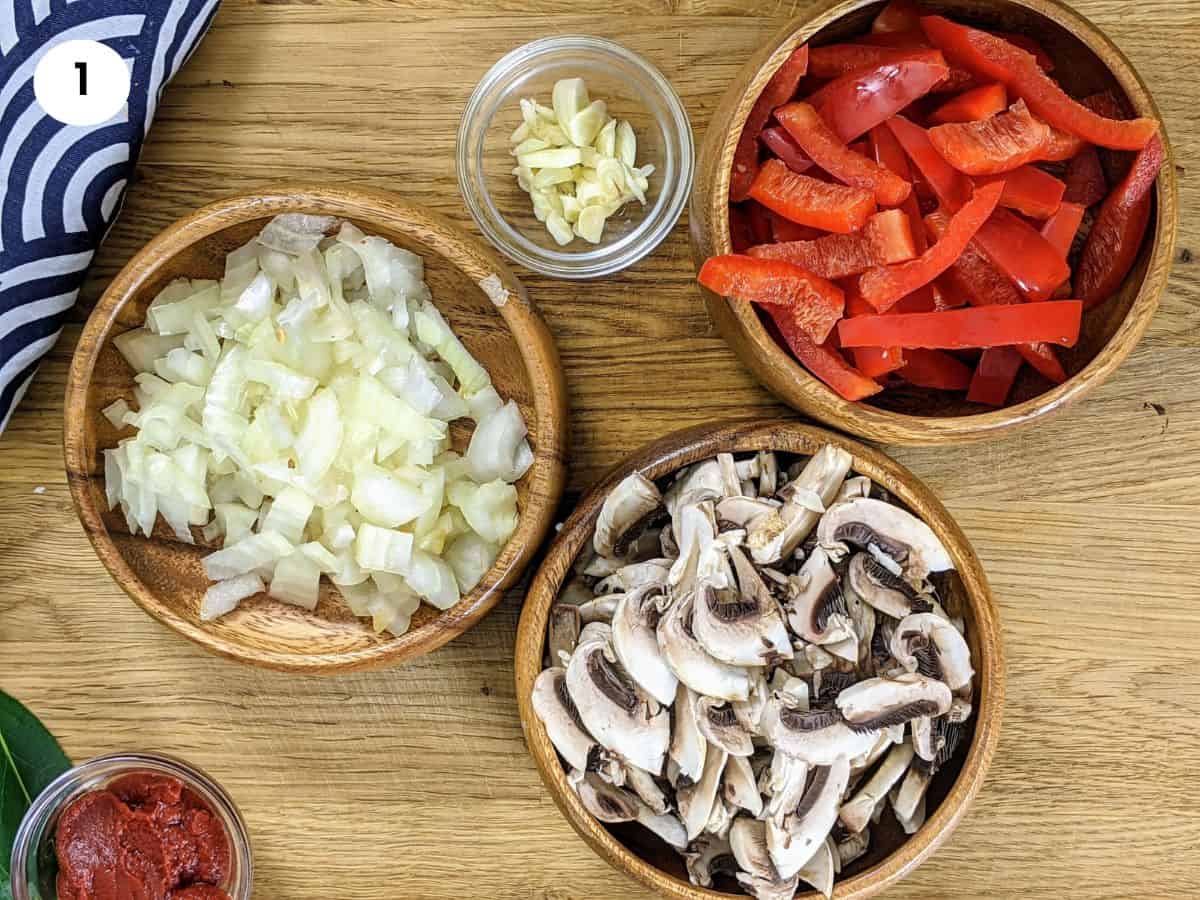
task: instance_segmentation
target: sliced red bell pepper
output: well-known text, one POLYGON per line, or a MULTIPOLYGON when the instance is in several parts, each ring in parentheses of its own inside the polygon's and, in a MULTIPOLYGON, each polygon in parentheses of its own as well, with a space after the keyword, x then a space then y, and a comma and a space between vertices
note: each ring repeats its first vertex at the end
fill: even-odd
POLYGON ((971 196, 971 183, 968 179, 948 163, 934 147, 929 138, 928 132, 902 116, 895 116, 886 123, 941 204, 951 211, 955 211, 962 207, 971 196))
POLYGON ((796 223, 772 211, 767 210, 771 223, 772 237, 775 242, 800 241, 814 240, 825 235, 825 232, 818 229, 796 223))
POLYGON ((758 139, 774 108, 788 101, 794 94, 801 78, 806 74, 808 65, 808 46, 803 45, 792 52, 768 82, 755 102, 748 116, 734 154, 730 185, 730 199, 735 202, 745 200, 758 169, 758 139))
POLYGON ((1064 259, 1068 256, 1073 242, 1086 211, 1085 207, 1079 204, 1064 201, 1056 212, 1046 220, 1041 230, 1041 234, 1060 254, 1064 259))
POLYGON ((747 211, 742 204, 729 204, 729 226, 732 249, 736 253, 743 252, 756 243, 751 228, 747 211))
POLYGON ((798 266, 779 260, 730 255, 709 258, 702 267, 698 279, 701 284, 720 295, 742 301, 759 304, 788 306, 794 308, 796 320, 818 342, 824 342, 844 312, 844 294, 838 286, 798 266))
POLYGON ((828 183, 792 172, 780 160, 770 159, 764 162, 751 187, 751 196, 765 206, 795 222, 832 232, 847 233, 860 229, 876 210, 874 195, 865 189, 844 185, 828 183))
POLYGON ((1036 166, 1027 165, 999 175, 978 176, 975 180, 976 185, 1003 181, 1005 186, 999 205, 1015 210, 1028 217, 1043 220, 1053 215, 1061 205, 1066 187, 1065 183, 1036 166))
POLYGON ((1041 153, 1039 160, 1047 162, 1060 162, 1069 160, 1082 151, 1084 147, 1089 146, 1085 141, 1077 136, 1048 125, 1050 132, 1050 136, 1041 153))
POLYGON ((885 121, 928 92, 948 75, 949 70, 945 65, 909 60, 884 65, 847 75, 830 82, 810 97, 808 101, 830 125, 835 133, 846 143, 854 141, 873 127, 885 121))
POLYGON ((1033 55, 994 35, 958 24, 939 16, 928 16, 921 19, 922 27, 931 42, 941 50, 949 60, 982 77, 1002 82, 1013 95, 1024 99, 1034 113, 1051 125, 1097 145, 1119 149, 1142 149, 1159 128, 1153 119, 1115 120, 1099 116, 1068 96, 1057 83, 1042 71, 1033 55))
POLYGON ((820 79, 833 79, 886 64, 909 60, 941 65, 947 64, 941 52, 931 48, 885 47, 859 43, 843 43, 810 48, 810 75, 820 79))
POLYGON ((1005 404, 1023 361, 1022 356, 1010 347, 994 347, 984 350, 977 364, 970 382, 967 399, 972 402, 999 407, 1005 404))
POLYGON ((1002 112, 1008 107, 1007 94, 1003 85, 998 83, 990 83, 967 91, 942 105, 930 115, 930 121, 940 124, 983 120, 1002 112))
POLYGON ((861 231, 850 234, 830 234, 815 240, 765 244, 751 248, 747 253, 756 258, 786 260, 826 279, 838 279, 863 272, 872 267, 910 260, 916 255, 910 224, 904 213, 899 210, 888 210, 873 216, 861 231))
POLYGON ((885 123, 876 126, 869 131, 869 139, 872 157, 879 164, 906 181, 912 182, 911 168, 906 153, 895 136, 885 123))
MULTIPOLYGON (((1003 186, 997 184, 981 187, 953 218, 943 238, 915 260, 888 267, 871 269, 860 278, 860 288, 864 297, 880 312, 886 311, 903 297, 930 283, 952 265, 996 208, 1003 186)), ((873 346, 890 346, 890 344, 877 344, 873 346)))
POLYGON ((1075 291, 1089 308, 1106 300, 1117 292, 1137 259, 1149 221, 1152 203, 1152 191, 1158 174, 1165 160, 1165 152, 1161 139, 1156 135, 1138 155, 1125 179, 1113 189, 1102 205, 1083 248, 1076 271, 1075 291))
POLYGON ((775 110, 775 117, 813 162, 842 182, 871 191, 880 206, 897 206, 911 193, 911 186, 908 182, 864 156, 850 150, 830 128, 813 107, 806 103, 790 103, 775 110))
POLYGON ((874 395, 883 389, 879 384, 850 365, 835 347, 815 342, 807 332, 794 307, 766 306, 764 310, 771 318, 784 342, 799 362, 812 374, 828 386, 844 399, 852 402, 874 395))
POLYGON ((930 313, 866 316, 842 320, 837 327, 841 345, 846 348, 863 346, 939 349, 971 349, 1043 341, 1072 347, 1078 340, 1083 305, 1078 299, 1032 303, 970 307, 930 313))
POLYGON ((1064 258, 1027 222, 1004 209, 997 209, 975 236, 976 243, 998 269, 1010 278, 1025 297, 1036 302, 1048 299, 1061 284, 1070 277, 1070 270, 1064 258))
MULTIPOLYGON (((955 293, 964 297, 970 305, 979 306, 1013 304, 1023 303, 1023 299, 1010 280, 1000 273, 973 242, 939 280, 955 293)), ((1057 384, 1066 381, 1066 374, 1053 348, 1047 343, 1020 344, 1016 349, 1030 365, 1050 381, 1057 384)), ((924 220, 930 236, 936 240, 945 232, 951 218, 941 211, 929 214, 924 220)))
POLYGON ((921 9, 915 0, 892 0, 880 11, 872 22, 871 31, 875 33, 887 33, 920 31, 921 9))
POLYGON ((1034 56, 1036 61, 1043 72, 1049 73, 1054 70, 1055 64, 1053 60, 1045 50, 1035 39, 1023 34, 1008 32, 998 31, 992 33, 1034 56))
POLYGON ((801 174, 806 172, 813 167, 813 161, 806 156, 802 148, 785 129, 778 127, 770 127, 763 130, 761 140, 771 154, 782 161, 794 172, 801 174))
POLYGON ((1041 152, 1051 136, 1048 127, 1030 114, 1024 102, 1019 100, 1009 110, 982 121, 939 125, 929 130, 930 141, 942 156, 958 170, 971 175, 986 175, 1007 172, 1041 158, 1041 152))
POLYGON ((901 369, 906 365, 904 351, 899 347, 892 348, 855 348, 847 351, 856 368, 865 375, 873 379, 877 379, 901 369))
POLYGON ((903 379, 916 386, 943 390, 966 390, 970 384, 972 372, 968 366, 953 356, 939 350, 914 348, 903 350, 906 364, 898 373, 903 379))
MULTIPOLYGON (((1122 120, 1131 118, 1128 104, 1112 90, 1106 90, 1087 96, 1080 103, 1093 112, 1106 118, 1122 120)), ((1119 184, 1131 167, 1135 153, 1127 151, 1102 149, 1098 153, 1108 184, 1119 184)))
POLYGON ((1064 201, 1089 207, 1103 199, 1107 193, 1107 183, 1098 153, 1095 147, 1087 145, 1068 162, 1065 179, 1066 186, 1064 201))

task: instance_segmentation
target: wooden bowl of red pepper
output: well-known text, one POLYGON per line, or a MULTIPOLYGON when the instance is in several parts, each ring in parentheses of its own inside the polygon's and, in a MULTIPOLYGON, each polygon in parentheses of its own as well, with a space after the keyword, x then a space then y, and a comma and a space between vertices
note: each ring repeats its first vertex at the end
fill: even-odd
POLYGON ((765 385, 796 410, 866 438, 908 445, 977 441, 1040 420, 1080 398, 1109 377, 1139 342, 1166 286, 1175 243, 1179 204, 1172 152, 1155 103, 1132 65, 1098 28, 1058 0, 822 0, 777 33, 746 65, 715 110, 700 156, 691 210, 692 246, 709 315, 735 351, 765 385))

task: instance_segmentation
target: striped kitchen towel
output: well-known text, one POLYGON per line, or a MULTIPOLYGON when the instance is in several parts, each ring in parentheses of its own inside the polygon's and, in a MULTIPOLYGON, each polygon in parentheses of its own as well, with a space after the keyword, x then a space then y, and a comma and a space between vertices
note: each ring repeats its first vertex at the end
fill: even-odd
POLYGON ((184 63, 210 24, 219 0, 0 0, 0 432, 31 382, 38 363, 58 337, 97 246, 120 208, 123 194, 164 87, 184 63), (34 97, 34 71, 40 59, 54 46, 69 39, 101 42, 116 51, 129 69, 131 88, 126 106, 109 120, 93 126, 66 125, 48 116, 34 97))

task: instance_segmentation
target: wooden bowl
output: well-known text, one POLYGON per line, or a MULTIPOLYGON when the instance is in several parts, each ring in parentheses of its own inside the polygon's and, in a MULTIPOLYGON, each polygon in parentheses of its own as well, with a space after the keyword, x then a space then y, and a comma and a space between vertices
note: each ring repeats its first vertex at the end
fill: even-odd
MULTIPOLYGON (((354 189, 288 186, 216 202, 173 224, 138 253, 115 278, 88 319, 72 362, 67 386, 64 440, 67 476, 80 519, 99 556, 119 585, 149 614, 208 649, 234 659, 271 668, 304 672, 335 672, 401 662, 437 648, 477 623, 516 581, 548 529, 563 489, 566 416, 565 388, 553 338, 517 278, 493 251, 436 215, 385 193, 354 189), (214 622, 200 623, 197 608, 208 583, 199 561, 208 550, 178 542, 160 520, 152 539, 130 536, 122 516, 106 510, 101 451, 132 431, 117 432, 100 411, 118 397, 132 397, 133 372, 111 343, 114 336, 142 324, 149 301, 170 281, 179 276, 221 278, 225 254, 251 239, 272 216, 287 212, 335 215, 420 255, 437 305, 474 356, 487 368, 501 397, 516 399, 528 425, 536 461, 518 484, 519 526, 479 585, 444 613, 422 604, 403 636, 373 633, 369 621, 351 615, 332 585, 323 579, 320 604, 313 613, 260 596, 244 602, 235 612, 214 622)), ((453 429, 455 447, 461 450, 470 434, 453 429)))
MULTIPOLYGON (((1103 383, 1131 352, 1147 328, 1166 287, 1176 239, 1178 204, 1174 159, 1164 126, 1161 132, 1167 156, 1156 185, 1154 213, 1138 259, 1117 296, 1086 314, 1079 344, 1061 355, 1069 380, 1053 387, 1027 369, 1014 387, 1012 404, 999 410, 967 402, 961 395, 909 386, 887 390, 863 402, 846 402, 813 376, 770 336, 751 305, 731 302, 701 287, 711 317, 732 348, 762 383, 792 407, 836 427, 876 441, 905 445, 957 443, 979 440, 1038 421, 1062 409, 1103 383)), ((700 155, 690 211, 692 251, 697 268, 710 256, 731 252, 727 204, 732 156, 744 122, 761 89, 792 50, 806 41, 822 44, 848 39, 869 29, 871 18, 884 4, 879 0, 820 0, 776 34, 742 69, 714 111, 700 155)), ((1146 86, 1125 56, 1096 26, 1058 0, 929 0, 925 7, 971 24, 1028 33, 1037 38, 1058 63, 1054 75, 1076 97, 1108 88, 1123 92, 1137 114, 1164 121, 1146 86)))
MULTIPOLYGON (((683 900, 721 900, 730 894, 691 885, 677 853, 636 825, 607 826, 592 818, 569 785, 563 765, 530 703, 534 680, 542 669, 549 612, 581 549, 590 541, 603 499, 616 484, 636 470, 653 480, 721 452, 771 450, 811 456, 825 443, 843 447, 853 456, 853 471, 871 477, 930 525, 953 558, 958 575, 950 578, 945 600, 951 613, 964 617, 976 672, 973 729, 965 754, 961 751, 935 776, 929 792, 928 822, 913 836, 905 836, 889 813, 873 828, 869 854, 846 868, 835 885, 835 898, 867 898, 911 872, 948 838, 980 789, 998 742, 1005 687, 1004 660, 998 614, 981 564, 961 530, 935 496, 911 472, 877 450, 836 433, 791 421, 748 421, 696 427, 676 432, 635 452, 587 493, 556 536, 530 586, 518 630, 515 657, 516 692, 525 739, 543 780, 560 809, 581 837, 613 866, 667 897, 683 900)), ((815 892, 796 895, 817 899, 815 892)))

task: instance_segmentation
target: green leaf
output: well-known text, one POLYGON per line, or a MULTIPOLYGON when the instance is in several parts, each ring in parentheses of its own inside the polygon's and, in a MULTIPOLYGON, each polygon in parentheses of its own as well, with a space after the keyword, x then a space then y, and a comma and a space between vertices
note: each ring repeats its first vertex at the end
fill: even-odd
POLYGON ((34 715, 11 696, 0 690, 0 887, 0 900, 11 898, 9 891, 9 875, 11 851, 22 818, 34 799, 59 775, 72 765, 56 740, 34 715))

